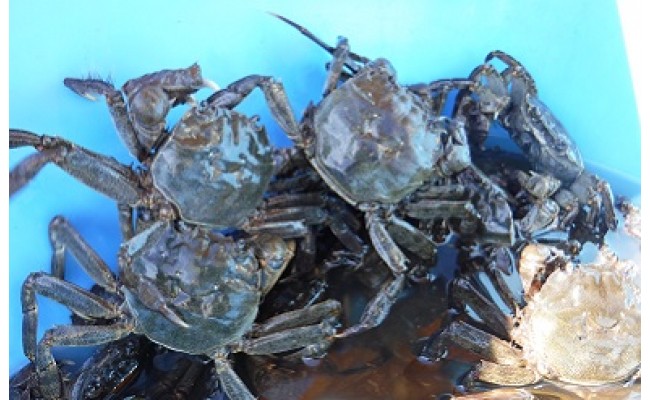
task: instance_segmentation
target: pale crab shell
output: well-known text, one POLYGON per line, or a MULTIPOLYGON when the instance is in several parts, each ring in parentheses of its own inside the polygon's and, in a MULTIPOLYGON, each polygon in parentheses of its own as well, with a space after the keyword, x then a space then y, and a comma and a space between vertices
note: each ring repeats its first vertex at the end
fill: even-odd
POLYGON ((518 269, 522 285, 526 293, 533 283, 540 267, 543 266, 552 259, 563 254, 560 250, 554 247, 536 243, 530 243, 523 248, 520 254, 519 265, 518 269))
POLYGON ((630 377, 641 367, 641 319, 640 274, 638 266, 630 261, 620 261, 606 249, 599 254, 599 258, 595 263, 575 266, 569 264, 566 269, 553 272, 545 283, 518 316, 520 324, 513 330, 512 338, 522 346, 527 363, 546 378, 574 384, 587 385, 598 385, 622 381, 630 377))

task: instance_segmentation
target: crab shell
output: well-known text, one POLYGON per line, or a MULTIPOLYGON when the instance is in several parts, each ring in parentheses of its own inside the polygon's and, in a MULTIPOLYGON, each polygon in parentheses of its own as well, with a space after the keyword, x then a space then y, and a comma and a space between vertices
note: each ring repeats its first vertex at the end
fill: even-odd
POLYGON ((546 378, 579 385, 598 385, 622 381, 634 374, 641 365, 641 317, 640 276, 635 263, 618 261, 615 256, 592 264, 573 266, 553 272, 542 287, 521 312, 519 324, 513 331, 512 336, 523 348, 527 362, 546 378))
POLYGON ((252 328, 265 287, 274 282, 267 283, 263 269, 274 270, 279 275, 293 255, 289 245, 279 238, 266 236, 255 241, 234 240, 206 229, 196 228, 179 232, 169 224, 157 223, 123 245, 121 259, 127 261, 122 263, 122 277, 125 284, 124 291, 129 312, 134 318, 137 332, 144 334, 153 341, 171 349, 192 354, 208 354, 238 340, 252 328), (159 312, 148 307, 145 301, 153 290, 159 293, 166 306, 180 317, 187 327, 179 326, 159 312))
POLYGON ((443 151, 439 131, 432 126, 425 104, 415 95, 396 83, 396 73, 388 60, 378 59, 364 68, 323 99, 316 109, 312 126, 316 130, 313 164, 332 188, 351 204, 370 202, 393 204, 398 202, 423 184, 432 174, 433 168, 443 151))
POLYGON ((240 226, 259 204, 272 177, 273 167, 272 148, 264 127, 256 124, 257 120, 228 109, 201 106, 191 108, 176 125, 168 141, 160 149, 152 165, 152 173, 155 186, 171 201, 176 205, 183 219, 193 223, 212 226, 221 229, 240 226))

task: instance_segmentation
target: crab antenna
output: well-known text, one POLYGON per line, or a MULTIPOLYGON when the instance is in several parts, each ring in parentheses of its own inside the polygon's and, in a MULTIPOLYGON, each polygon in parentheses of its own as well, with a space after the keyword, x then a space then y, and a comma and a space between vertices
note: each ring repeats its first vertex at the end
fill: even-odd
MULTIPOLYGON (((307 29, 283 16, 272 12, 267 12, 271 15, 279 19, 288 24, 296 29, 305 36, 317 44, 326 51, 331 54, 334 54, 335 48, 327 44, 317 37, 307 29)), ((349 52, 348 56, 354 61, 359 62, 365 64, 371 61, 367 58, 352 52, 349 52)))

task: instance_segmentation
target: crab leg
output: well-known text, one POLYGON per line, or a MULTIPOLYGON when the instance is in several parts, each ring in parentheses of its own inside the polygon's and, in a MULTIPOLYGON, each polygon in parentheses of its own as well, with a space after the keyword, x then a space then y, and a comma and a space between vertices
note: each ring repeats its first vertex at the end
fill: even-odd
POLYGON ((62 346, 91 346, 103 344, 124 338, 129 334, 133 332, 133 326, 125 323, 117 323, 113 325, 103 326, 88 325, 90 326, 78 326, 74 325, 60 326, 47 330, 39 344, 36 357, 36 367, 41 391, 44 397, 48 399, 57 399, 62 397, 62 380, 54 358, 51 352, 51 347, 62 346))
POLYGON ((304 204, 300 205, 284 207, 267 204, 263 213, 262 217, 265 222, 292 221, 290 220, 302 221, 307 225, 319 225, 325 223, 328 217, 327 213, 321 206, 304 204))
POLYGON ((407 204, 405 208, 407 215, 414 218, 419 219, 451 218, 455 217, 462 218, 468 218, 480 220, 480 216, 475 208, 470 201, 420 198, 419 199, 407 204))
POLYGON ((392 306, 397 300, 399 295, 403 289, 407 275, 400 274, 382 286, 382 287, 375 297, 369 302, 364 311, 359 322, 353 326, 349 327, 341 333, 335 336, 339 338, 354 335, 365 331, 380 325, 386 318, 392 306))
POLYGON ((434 359, 446 355, 448 343, 452 343, 475 353, 485 360, 501 364, 519 367, 523 365, 524 361, 522 350, 512 347, 509 342, 500 339, 495 336, 485 332, 462 321, 455 321, 438 333, 436 337, 422 353, 434 359))
MULTIPOLYGON (((310 193, 285 194, 274 196, 266 200, 264 210, 261 215, 251 220, 244 229, 250 232, 269 232, 269 228, 274 228, 283 222, 288 224, 293 221, 309 226, 315 226, 326 225, 347 249, 360 253, 366 252, 361 239, 356 233, 362 225, 338 198, 327 196, 320 192, 312 192, 310 193)), ((282 236, 286 238, 297 238, 306 236, 308 232, 295 231, 292 236, 282 236)))
POLYGON ((42 272, 31 273, 23 284, 21 291, 21 299, 23 315, 23 349, 26 356, 33 361, 37 356, 35 352, 36 348, 36 339, 38 319, 38 309, 36 301, 36 294, 50 298, 67 307, 74 313, 85 318, 115 318, 120 314, 116 306, 76 285, 42 272))
POLYGON ((323 91, 323 98, 329 94, 334 90, 335 90, 341 77, 345 63, 348 58, 350 52, 349 47, 348 40, 341 36, 338 40, 337 45, 332 54, 333 59, 329 65, 328 72, 323 91))
POLYGON ((485 270, 492 283, 507 306, 514 312, 518 308, 523 308, 525 305, 523 294, 516 295, 509 286, 504 277, 509 276, 514 273, 516 262, 509 248, 503 247, 498 247, 489 251, 489 261, 485 270))
POLYGON ((33 360, 36 341, 37 316, 36 293, 49 297, 66 306, 76 314, 88 318, 112 318, 118 315, 116 308, 105 300, 75 285, 64 280, 64 255, 67 248, 77 260, 82 269, 96 282, 110 292, 116 292, 117 283, 112 273, 106 264, 69 223, 62 216, 57 216, 51 222, 49 228, 50 241, 54 250, 52 258, 52 274, 34 273, 24 282, 21 294, 21 299, 23 306, 23 323, 24 327, 23 344, 25 354, 33 360))
POLYGON ((271 76, 249 75, 230 84, 225 88, 215 92, 204 101, 205 103, 218 108, 232 109, 244 100, 255 88, 259 88, 264 91, 270 84, 273 80, 271 76))
POLYGON ((296 253, 293 258, 291 264, 292 265, 288 280, 299 279, 302 274, 312 272, 316 262, 317 242, 316 229, 313 227, 308 227, 307 232, 297 241, 296 248, 296 253))
POLYGON ((337 336, 342 337, 353 335, 378 326, 387 316, 392 306, 396 301, 404 286, 406 278, 405 273, 408 269, 408 260, 406 256, 398 246, 393 238, 394 234, 400 237, 399 243, 415 251, 421 251, 431 259, 435 256, 435 244, 427 237, 409 224, 391 215, 386 218, 380 215, 379 210, 371 209, 366 211, 366 226, 374 248, 379 256, 394 274, 394 278, 385 284, 365 308, 359 323, 347 329, 337 336))
POLYGON ((542 377, 532 369, 527 367, 494 363, 482 360, 470 373, 465 380, 465 385, 472 385, 475 380, 503 386, 518 386, 531 385, 537 383, 542 377))
MULTIPOLYGON (((109 82, 98 79, 84 79, 68 78, 64 79, 64 85, 77 94, 94 102, 96 95, 104 96, 119 135, 121 139, 131 154, 141 161, 147 157, 148 153, 160 138, 165 128, 165 117, 170 108, 176 105, 192 101, 190 95, 203 87, 218 87, 212 82, 202 78, 200 68, 196 63, 187 68, 157 71, 129 81, 123 87, 126 93, 135 96, 142 94, 146 101, 155 101, 163 100, 167 107, 158 120, 146 125, 142 124, 138 127, 149 132, 140 135, 130 117, 126 102, 121 91, 115 89, 113 85, 109 82)), ((142 107, 152 107, 149 105, 138 105, 142 107)), ((141 97, 138 102, 143 102, 141 97)), ((131 105, 131 97, 128 104, 131 105)))
POLYGON ((165 398, 171 394, 171 398, 188 398, 197 383, 202 371, 202 364, 185 359, 179 361, 180 365, 172 371, 165 374, 164 378, 159 380, 153 384, 148 394, 148 398, 165 398))
MULTIPOLYGON (((277 80, 269 80, 262 88, 265 98, 273 117, 287 135, 299 148, 304 150, 309 148, 313 138, 301 130, 298 123, 295 118, 285 89, 282 83, 277 80)), ((311 108, 309 106, 304 113, 309 113, 311 108)))
POLYGON ((80 96, 92 101, 96 100, 96 95, 104 96, 112 118, 121 140, 128 149, 129 153, 141 160, 145 157, 146 150, 140 142, 137 134, 129 118, 126 103, 121 92, 115 89, 111 83, 98 79, 87 79, 65 78, 63 83, 68 88, 80 96))
POLYGON ((234 370, 225 356, 221 355, 218 355, 214 357, 215 366, 215 370, 221 385, 230 400, 256 400, 256 397, 252 395, 252 394, 234 370))
POLYGON ((434 115, 442 115, 445 108, 449 92, 455 89, 465 90, 469 88, 472 88, 477 84, 473 81, 468 79, 456 78, 454 79, 443 79, 434 81, 428 84, 418 84, 408 85, 407 88, 418 95, 423 96, 430 99, 432 103, 432 108, 434 115))
POLYGON ((335 300, 328 300, 308 307, 283 313, 269 319, 262 324, 254 328, 254 334, 259 336, 301 326, 310 325, 328 318, 337 316, 341 310, 341 304, 335 300))
POLYGON ((494 58, 499 59, 507 65, 507 69, 503 73, 504 79, 507 83, 513 81, 510 76, 516 76, 520 78, 530 94, 535 97, 536 97, 538 93, 535 82, 532 76, 520 62, 510 55, 500 50, 493 50, 485 58, 484 65, 490 65, 488 63, 494 58))
MULTIPOLYGON (((270 14, 275 17, 283 21, 299 31, 302 34, 314 42, 326 51, 333 55, 334 55, 338 48, 338 46, 334 48, 328 45, 324 42, 318 38, 311 32, 305 28, 298 24, 280 15, 271 12, 270 14)), ((370 62, 371 61, 367 58, 359 55, 348 50, 346 57, 349 57, 350 61, 351 61, 363 64, 370 62)), ((350 69, 353 73, 357 73, 358 67, 346 62, 345 66, 350 69)))
POLYGON ((467 304, 472 310, 476 312, 481 319, 488 327, 498 335, 504 338, 509 338, 511 330, 513 326, 512 318, 506 315, 496 304, 481 293, 466 279, 462 278, 457 278, 452 283, 451 291, 457 304, 467 304))
POLYGON ((78 262, 86 273, 99 285, 110 292, 115 293, 117 290, 117 282, 110 269, 106 264, 92 248, 67 221, 63 216, 57 216, 50 221, 49 230, 50 241, 53 248, 52 265, 52 275, 60 279, 64 279, 65 252, 68 250, 78 262))
POLYGON ((356 219, 345 219, 337 215, 333 216, 328 225, 329 229, 348 250, 361 256, 366 253, 367 247, 351 226, 346 222, 351 221, 356 221, 356 219))
POLYGON ((27 131, 10 129, 10 144, 15 147, 24 146, 34 146, 40 153, 23 161, 13 168, 10 174, 10 193, 15 193, 33 178, 43 165, 52 162, 72 176, 94 189, 122 203, 134 205, 140 201, 140 191, 137 176, 130 168, 117 162, 115 159, 98 154, 58 137, 39 135, 27 131))
POLYGON ((383 260, 391 270, 395 276, 403 275, 408 269, 408 259, 399 248, 390 234, 386 226, 386 221, 380 215, 378 210, 368 210, 365 215, 366 227, 372 243, 375 249, 383 260))
POLYGON ((437 252, 435 243, 426 235, 423 232, 404 220, 397 217, 391 213, 387 218, 387 222, 386 227, 392 238, 395 238, 396 242, 402 247, 417 255, 424 260, 433 260, 437 252))
POLYGON ((56 158, 58 153, 56 149, 46 149, 39 153, 32 154, 26 158, 10 171, 9 177, 10 197, 20 190, 38 174, 42 168, 56 158))
POLYGON ((426 199, 450 200, 462 201, 460 200, 468 201, 471 197, 472 193, 465 185, 449 183, 439 186, 430 186, 420 189, 413 194, 413 199, 426 199))
POLYGON ((133 221, 133 209, 130 205, 123 203, 117 203, 118 213, 118 218, 123 241, 130 240, 135 234, 134 230, 133 221))
POLYGON ((260 221, 250 222, 243 225, 242 229, 250 234, 266 234, 280 237, 284 239, 298 239, 309 235, 309 228, 302 220, 283 220, 281 221, 260 221))
POLYGON ((470 165, 458 174, 458 179, 460 184, 475 188, 475 192, 481 199, 477 205, 477 209, 482 221, 484 231, 482 236, 482 241, 500 245, 513 246, 515 238, 514 225, 512 211, 508 202, 506 193, 479 169, 475 165, 470 165))
POLYGON ((323 339, 335 336, 335 329, 329 321, 325 320, 324 322, 317 324, 292 328, 268 334, 258 338, 248 339, 244 339, 235 349, 251 355, 259 355, 279 353, 309 346, 315 343, 319 343, 323 339))
POLYGON ((236 345, 234 350, 256 355, 278 353, 303 348, 296 354, 302 357, 321 357, 330 345, 332 340, 335 335, 334 320, 340 312, 341 306, 337 300, 328 300, 302 309, 284 313, 267 320, 264 324, 254 327, 253 334, 260 337, 244 340, 236 345))

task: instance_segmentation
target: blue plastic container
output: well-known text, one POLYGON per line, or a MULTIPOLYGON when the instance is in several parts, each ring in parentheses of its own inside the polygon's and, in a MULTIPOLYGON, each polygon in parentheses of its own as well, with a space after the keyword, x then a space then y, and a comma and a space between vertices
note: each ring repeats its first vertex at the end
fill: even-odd
MULTIPOLYGON (((171 2, 151 1, 69 1, 64 4, 41 0, 10 2, 10 126, 64 137, 89 149, 112 156, 126 164, 134 162, 118 139, 103 99, 95 104, 73 94, 61 84, 64 77, 109 77, 118 86, 133 77, 166 68, 181 68, 198 61, 205 76, 224 86, 248 74, 266 74, 282 78, 298 118, 309 101, 320 99, 329 55, 290 27, 265 13, 272 10, 301 24, 332 45, 339 34, 348 37, 352 50, 371 58, 384 57, 392 61, 401 83, 426 82, 445 77, 466 77, 491 49, 505 50, 520 60, 536 79, 541 99, 555 112, 573 136, 589 166, 611 182, 614 192, 634 197, 640 194, 640 130, 615 1, 454 1, 430 1, 384 2, 376 0, 311 2, 275 1, 252 1, 240 6, 218 1, 171 2)), ((57 213, 65 216, 114 269, 120 237, 115 203, 71 178, 54 166, 47 166, 32 183, 10 201, 9 240, 10 371, 12 375, 27 362, 22 353, 20 287, 29 272, 49 269, 51 251, 47 234, 48 223, 57 213)), ((250 114, 259 114, 279 147, 291 144, 271 118, 261 94, 256 92, 237 109, 250 114)), ((69 312, 62 306, 40 298, 39 336, 53 324, 69 324, 69 312)), ((89 288, 90 281, 72 261, 65 275, 75 282, 89 288)), ((10 152, 10 166, 33 152, 22 148, 10 152)), ((209 93, 202 90, 196 97, 205 98, 209 93)), ((177 109, 171 118, 178 118, 181 111, 177 109)))

